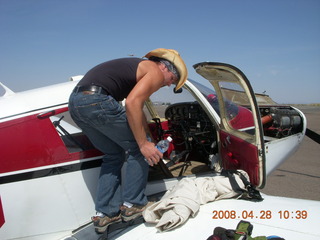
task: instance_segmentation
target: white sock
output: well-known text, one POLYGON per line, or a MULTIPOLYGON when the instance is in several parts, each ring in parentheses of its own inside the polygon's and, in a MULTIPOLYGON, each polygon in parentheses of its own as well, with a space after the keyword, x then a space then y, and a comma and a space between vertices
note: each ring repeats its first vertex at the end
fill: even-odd
POLYGON ((125 201, 123 204, 125 206, 129 208, 130 208, 134 205, 130 203, 125 201))
POLYGON ((100 212, 96 212, 96 216, 102 218, 106 216, 104 213, 100 212))

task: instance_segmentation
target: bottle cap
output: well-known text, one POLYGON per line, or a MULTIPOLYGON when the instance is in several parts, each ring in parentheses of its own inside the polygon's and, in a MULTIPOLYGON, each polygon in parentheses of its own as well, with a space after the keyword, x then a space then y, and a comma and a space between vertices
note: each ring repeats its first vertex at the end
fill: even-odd
POLYGON ((169 136, 168 135, 167 139, 170 143, 173 139, 169 136))

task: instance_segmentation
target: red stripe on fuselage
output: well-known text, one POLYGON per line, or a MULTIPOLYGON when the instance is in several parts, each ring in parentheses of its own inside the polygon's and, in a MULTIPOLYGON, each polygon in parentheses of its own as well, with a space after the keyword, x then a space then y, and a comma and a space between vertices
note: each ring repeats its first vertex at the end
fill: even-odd
POLYGON ((62 163, 102 155, 99 151, 93 149, 73 153, 69 153, 61 138, 57 132, 50 119, 49 116, 57 114, 66 111, 67 107, 62 109, 53 110, 52 114, 42 115, 36 114, 0 123, 0 144, 1 148, 0 153, 1 157, 0 164, 0 173, 5 173, 39 167, 62 163))

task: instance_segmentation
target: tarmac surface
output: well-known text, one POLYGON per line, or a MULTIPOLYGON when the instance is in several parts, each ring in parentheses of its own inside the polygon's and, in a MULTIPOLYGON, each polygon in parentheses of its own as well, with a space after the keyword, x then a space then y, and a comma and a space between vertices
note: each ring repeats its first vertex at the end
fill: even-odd
MULTIPOLYGON (((268 176, 265 188, 260 190, 261 192, 269 195, 314 200, 320 200, 320 144, 305 136, 301 144, 296 153, 287 160, 276 170, 268 176)), ((307 128, 320 135, 320 107, 304 106, 299 106, 298 108, 304 113, 307 119, 307 128)))

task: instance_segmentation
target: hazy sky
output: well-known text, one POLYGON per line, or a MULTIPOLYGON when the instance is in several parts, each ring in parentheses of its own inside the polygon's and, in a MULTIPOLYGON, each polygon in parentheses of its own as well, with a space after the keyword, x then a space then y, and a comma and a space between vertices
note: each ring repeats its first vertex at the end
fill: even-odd
POLYGON ((320 0, 235 0, 231 1, 199 0, 195 1, 181 0, 140 0, 0 0, 0 81, 14 91, 21 91, 67 81, 70 76, 84 74, 93 66, 107 60, 132 55, 141 57, 151 50, 159 47, 177 49, 185 61, 189 71, 189 77, 195 80, 202 79, 194 72, 193 64, 204 61, 222 62, 234 65, 242 70, 250 81, 255 91, 260 93, 266 91, 277 103, 320 103, 320 0))

